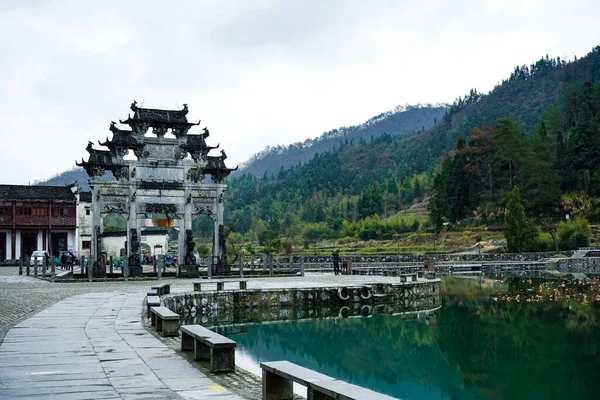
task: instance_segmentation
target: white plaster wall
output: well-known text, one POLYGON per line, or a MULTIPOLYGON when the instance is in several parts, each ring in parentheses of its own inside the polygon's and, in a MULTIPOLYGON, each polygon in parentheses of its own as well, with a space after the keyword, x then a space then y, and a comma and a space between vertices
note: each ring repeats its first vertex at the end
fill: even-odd
POLYGON ((75 239, 76 246, 72 246, 78 251, 78 256, 84 256, 89 257, 90 253, 90 249, 83 249, 83 241, 91 241, 92 220, 91 211, 89 217, 86 213, 86 209, 91 210, 91 203, 84 202, 80 202, 77 206, 77 231, 75 239))
POLYGON ((90 253, 90 249, 83 249, 83 241, 91 241, 91 236, 79 236, 79 249, 78 256, 84 256, 89 257, 90 253))
POLYGON ((36 250, 42 250, 43 246, 43 237, 42 230, 39 230, 38 232, 37 239, 37 243, 36 250))
POLYGON ((154 246, 158 245, 162 246, 162 254, 166 254, 168 247, 168 235, 164 234, 143 234, 142 237, 142 243, 146 243, 150 247, 152 256, 154 253, 154 246))
POLYGON ((21 232, 20 230, 16 230, 16 241, 15 246, 16 256, 20 257, 21 253, 21 232))
MULTIPOLYGON (((103 246, 107 253, 107 257, 113 256, 114 258, 118 258, 120 253, 120 249, 124 248, 125 244, 126 237, 125 236, 121 237, 104 237, 102 242, 103 246)), ((158 234, 160 235, 152 234, 146 235, 145 233, 142 237, 142 243, 147 244, 150 248, 153 254, 155 245, 159 245, 163 246, 163 254, 166 253, 168 245, 168 235, 164 234, 158 234)))
POLYGON ((76 242, 75 239, 75 231, 68 231, 67 234, 67 245, 68 249, 73 249, 71 250, 75 251, 75 254, 78 254, 78 251, 79 247, 76 242))
POLYGON ((91 235, 92 220, 91 211, 89 216, 86 215, 86 209, 91 209, 91 203, 82 203, 84 202, 78 204, 77 208, 77 212, 78 230, 79 236, 86 235, 91 235))
POLYGON ((12 255, 11 236, 11 231, 9 230, 0 230, 0 232, 6 233, 5 248, 6 248, 5 255, 5 259, 9 260, 13 258, 12 255))
POLYGON ((122 237, 104 237, 102 240, 103 247, 107 253, 107 257, 113 256, 115 259, 119 257, 121 247, 124 248, 126 237, 124 236, 122 237))
POLYGON ((6 250, 7 258, 13 259, 14 257, 16 260, 16 256, 12 254, 12 232, 8 231, 6 237, 6 250))

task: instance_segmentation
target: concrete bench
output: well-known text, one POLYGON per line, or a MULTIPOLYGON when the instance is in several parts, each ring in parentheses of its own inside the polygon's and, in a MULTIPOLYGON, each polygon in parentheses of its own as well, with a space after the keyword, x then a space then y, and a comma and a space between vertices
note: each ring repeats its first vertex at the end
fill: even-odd
POLYGON ((307 399, 344 399, 342 400, 359 399, 387 400, 393 398, 349 383, 337 380, 331 377, 303 367, 287 361, 277 361, 260 363, 262 370, 263 377, 262 382, 262 400, 291 400, 294 398, 293 387, 293 381, 307 387, 307 399))
POLYGON ((151 325, 156 327, 156 331, 161 332, 162 336, 166 337, 169 336, 178 336, 178 331, 180 320, 180 316, 172 311, 166 307, 155 306, 150 308, 151 314, 151 325))
POLYGON ((201 291, 202 285, 211 284, 217 284, 217 291, 224 290, 224 283, 234 283, 239 282, 239 289, 247 289, 247 284, 248 280, 242 279, 205 279, 207 280, 197 281, 193 282, 194 291, 201 291))
POLYGON ((418 273, 407 273, 405 274, 399 274, 401 283, 402 282, 407 282, 409 279, 414 282, 418 280, 418 273))
POLYGON ((312 393, 307 398, 318 399, 355 400, 369 399, 370 400, 392 400, 396 398, 390 396, 375 392, 371 390, 352 384, 339 380, 330 380, 326 381, 319 381, 310 383, 309 388, 309 393, 312 393))
POLYGON ((199 325, 184 325, 180 327, 181 335, 181 351, 194 350, 194 360, 206 359, 210 360, 210 372, 233 372, 235 369, 235 352, 236 342, 219 334, 199 325))
POLYGON ((169 294, 170 292, 170 284, 168 283, 164 283, 162 284, 153 286, 150 288, 157 291, 155 292, 159 295, 169 294))
POLYGON ((158 298, 159 297, 153 296, 155 297, 148 297, 147 300, 147 314, 148 318, 151 318, 151 308, 154 307, 158 307, 160 306, 160 302, 158 298))

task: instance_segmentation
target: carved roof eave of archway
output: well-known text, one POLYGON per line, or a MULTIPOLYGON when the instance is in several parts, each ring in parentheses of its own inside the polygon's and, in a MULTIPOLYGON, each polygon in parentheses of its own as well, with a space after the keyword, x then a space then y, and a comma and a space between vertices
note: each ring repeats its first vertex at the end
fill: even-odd
POLYGON ((165 121, 149 119, 138 119, 129 117, 125 120, 119 120, 120 124, 125 124, 133 127, 139 125, 146 124, 150 127, 180 128, 190 129, 194 126, 198 126, 201 121, 195 122, 197 123, 174 121, 165 121))
POLYGON ((89 177, 103 176, 105 171, 111 171, 113 175, 117 180, 121 180, 126 174, 126 166, 122 164, 107 163, 101 162, 93 162, 85 161, 82 157, 82 162, 75 162, 76 166, 83 167, 89 177))
MULTIPOLYGON (((192 126, 199 125, 200 121, 193 123, 188 122, 186 116, 188 112, 187 104, 180 110, 169 110, 149 109, 138 107, 135 100, 130 107, 135 114, 128 116, 127 120, 119 122, 131 126, 131 130, 117 128, 116 123, 112 121, 109 129, 113 134, 113 138, 97 143, 110 150, 97 150, 90 141, 86 150, 90 153, 87 161, 76 162, 77 165, 84 168, 92 180, 103 175, 105 170, 111 170, 117 179, 140 179, 134 175, 136 169, 130 170, 132 166, 140 165, 143 169, 148 167, 147 153, 156 152, 156 146, 176 146, 180 147, 173 150, 174 159, 162 160, 172 165, 185 158, 185 153, 189 153, 196 165, 191 169, 197 173, 189 173, 184 164, 179 166, 187 173, 181 182, 192 187, 201 184, 205 174, 212 174, 214 184, 222 185, 229 174, 239 168, 227 168, 224 161, 226 157, 225 153, 221 150, 222 155, 217 157, 208 156, 208 152, 220 146, 208 146, 205 140, 209 135, 208 128, 204 128, 203 133, 197 134, 186 133, 192 126), (132 150, 139 160, 124 160, 123 158, 129 150, 132 150), (164 138, 167 128, 171 128, 176 139, 164 138), (156 139, 145 135, 151 127, 156 139)), ((162 162, 158 159, 151 162, 162 162)))

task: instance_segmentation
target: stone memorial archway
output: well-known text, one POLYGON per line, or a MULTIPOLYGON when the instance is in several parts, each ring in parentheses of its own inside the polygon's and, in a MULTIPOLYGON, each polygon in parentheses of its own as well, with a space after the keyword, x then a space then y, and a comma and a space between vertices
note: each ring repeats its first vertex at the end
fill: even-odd
POLYGON ((139 259, 141 236, 141 219, 166 219, 174 222, 179 229, 178 249, 179 265, 187 267, 185 271, 195 271, 193 256, 192 219, 199 214, 207 214, 214 222, 213 250, 209 273, 223 274, 229 272, 226 260, 226 249, 223 234, 223 198, 226 187, 225 179, 233 169, 227 168, 224 162, 226 155, 222 149, 220 156, 209 156, 210 150, 218 148, 208 146, 205 140, 209 135, 208 129, 204 128, 201 134, 188 134, 190 128, 200 123, 187 122, 188 107, 185 103, 182 110, 167 110, 140 108, 134 100, 131 106, 133 114, 119 124, 130 126, 130 130, 120 129, 115 122, 111 122, 112 139, 97 143, 109 150, 94 149, 92 141, 87 144, 88 160, 77 164, 85 169, 90 178, 89 183, 92 193, 91 211, 93 224, 91 251, 95 276, 105 276, 105 270, 100 264, 102 217, 113 212, 122 215, 127 221, 127 252, 131 276, 142 275, 139 259), (100 180, 107 170, 112 172, 116 180, 100 180), (131 150, 138 160, 123 159, 131 150), (204 183, 205 175, 211 175, 212 183, 204 183), (164 137, 170 132, 173 137, 164 137))

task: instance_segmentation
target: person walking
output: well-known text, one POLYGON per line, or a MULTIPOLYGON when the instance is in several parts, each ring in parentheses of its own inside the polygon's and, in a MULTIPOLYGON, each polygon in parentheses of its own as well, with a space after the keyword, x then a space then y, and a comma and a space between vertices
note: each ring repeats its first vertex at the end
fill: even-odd
POLYGON ((335 275, 341 274, 340 273, 340 261, 339 250, 335 250, 332 254, 333 258, 334 274, 335 275))

